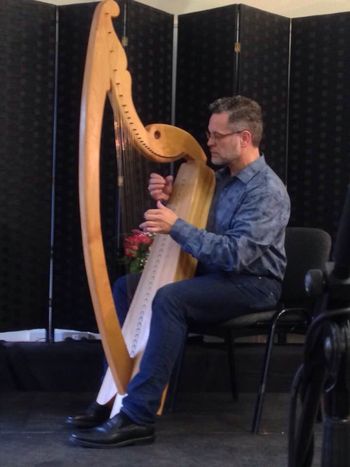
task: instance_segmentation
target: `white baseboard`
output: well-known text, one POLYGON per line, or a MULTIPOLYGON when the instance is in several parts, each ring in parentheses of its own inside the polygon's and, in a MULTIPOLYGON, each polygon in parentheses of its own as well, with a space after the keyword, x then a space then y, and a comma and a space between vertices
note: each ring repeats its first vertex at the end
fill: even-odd
MULTIPOLYGON (((46 342, 46 330, 42 328, 43 329, 35 329, 15 331, 6 332, 0 333, 0 341, 15 342, 46 342)), ((84 339, 95 340, 100 340, 100 334, 86 331, 81 331, 65 329, 54 329, 54 341, 57 342, 63 341, 67 339, 80 340, 84 339)))

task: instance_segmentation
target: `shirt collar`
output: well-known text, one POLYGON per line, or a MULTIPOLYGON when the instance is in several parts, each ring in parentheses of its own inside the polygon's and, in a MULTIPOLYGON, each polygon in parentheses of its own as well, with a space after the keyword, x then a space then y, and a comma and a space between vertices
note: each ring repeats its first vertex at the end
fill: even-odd
POLYGON ((235 178, 237 178, 241 181, 246 184, 259 172, 266 166, 266 163, 264 155, 261 155, 260 157, 240 171, 234 176, 230 176, 230 172, 228 167, 224 167, 216 172, 217 180, 220 180, 221 182, 228 183, 235 178))
POLYGON ((266 166, 265 158, 263 154, 261 156, 243 169, 238 173, 235 176, 245 184, 249 182, 252 178, 266 166))

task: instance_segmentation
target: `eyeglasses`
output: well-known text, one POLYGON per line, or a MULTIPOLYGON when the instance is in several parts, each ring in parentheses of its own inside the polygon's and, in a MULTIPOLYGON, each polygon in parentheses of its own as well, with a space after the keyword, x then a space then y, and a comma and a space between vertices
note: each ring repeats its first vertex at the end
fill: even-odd
POLYGON ((242 130, 233 131, 225 134, 224 134, 217 132, 209 133, 211 132, 206 131, 205 133, 207 140, 212 139, 215 141, 220 141, 226 137, 229 136, 236 134, 242 133, 243 131, 247 131, 244 129, 242 130))

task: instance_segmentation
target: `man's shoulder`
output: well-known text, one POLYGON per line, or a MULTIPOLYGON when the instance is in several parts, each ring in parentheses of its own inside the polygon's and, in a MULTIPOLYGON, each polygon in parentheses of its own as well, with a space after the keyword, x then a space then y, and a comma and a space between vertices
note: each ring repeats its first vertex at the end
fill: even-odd
POLYGON ((265 159, 264 158, 264 162, 261 168, 260 175, 267 181, 271 181, 271 183, 275 183, 283 185, 284 188, 286 186, 280 176, 276 173, 274 169, 267 163, 265 159))
POLYGON ((261 169, 252 180, 251 188, 252 188, 268 195, 277 196, 284 198, 289 198, 286 187, 284 183, 278 174, 265 162, 261 169))

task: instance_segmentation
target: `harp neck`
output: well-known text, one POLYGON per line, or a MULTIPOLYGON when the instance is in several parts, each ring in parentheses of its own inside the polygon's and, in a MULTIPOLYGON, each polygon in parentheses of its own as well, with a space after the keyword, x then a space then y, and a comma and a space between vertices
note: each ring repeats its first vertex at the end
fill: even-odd
MULTIPOLYGON (((132 136, 133 144, 145 157, 157 162, 171 162, 182 158, 206 161, 205 153, 197 141, 187 132, 175 126, 157 123, 145 127, 139 118, 132 99, 132 82, 130 73, 127 68, 127 58, 123 47, 115 32, 112 19, 120 15, 119 5, 112 0, 105 0, 98 5, 91 29, 88 50, 85 75, 86 88, 90 89, 99 88, 99 92, 104 91, 109 97, 113 109, 115 121, 120 116, 124 125, 132 136)), ((87 90, 83 89, 83 102, 87 90)))

